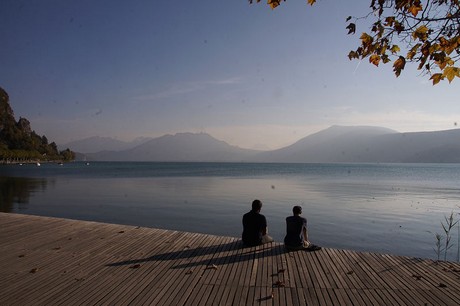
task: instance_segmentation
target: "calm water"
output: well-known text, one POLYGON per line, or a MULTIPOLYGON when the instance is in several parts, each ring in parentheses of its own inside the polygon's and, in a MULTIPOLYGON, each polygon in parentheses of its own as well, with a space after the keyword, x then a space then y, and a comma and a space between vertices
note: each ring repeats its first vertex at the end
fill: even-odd
MULTIPOLYGON (((40 167, 33 165, 0 165, 0 211, 144 226, 240 237, 242 215, 249 210, 252 199, 259 198, 264 204, 262 212, 267 218, 270 234, 278 241, 282 241, 285 231, 285 217, 291 214, 292 206, 300 204, 308 221, 310 240, 317 244, 328 247, 380 252, 428 258, 435 258, 435 233, 444 233, 440 222, 453 211, 457 220, 460 215, 460 165, 454 164, 263 164, 228 163, 124 163, 94 162, 89 165, 82 163, 72 163, 61 166, 53 164, 44 164, 40 167)), ((457 256, 458 230, 456 226, 452 240, 455 245, 450 249, 448 259, 455 260, 457 256)))

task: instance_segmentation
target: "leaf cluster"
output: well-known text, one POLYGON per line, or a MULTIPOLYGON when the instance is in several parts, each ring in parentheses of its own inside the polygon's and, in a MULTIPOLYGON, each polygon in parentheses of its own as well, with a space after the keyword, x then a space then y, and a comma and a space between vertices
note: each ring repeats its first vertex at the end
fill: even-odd
MULTIPOLYGON (((267 0, 267 4, 273 9, 277 7, 282 3, 280 2, 284 2, 287 0, 267 0)), ((307 3, 311 5, 312 5, 317 1, 315 0, 307 0, 307 3)), ((248 0, 251 5, 253 2, 253 0, 248 0)), ((262 0, 256 0, 257 4, 258 3, 262 0)))
MULTIPOLYGON (((365 19, 373 19, 370 29, 360 35, 360 44, 358 48, 349 52, 348 56, 350 60, 356 59, 360 60, 367 59, 372 64, 378 67, 380 63, 386 64, 392 62, 394 74, 398 77, 406 66, 407 62, 415 63, 422 74, 429 75, 434 85, 443 80, 451 82, 456 78, 460 78, 460 68, 456 63, 460 58, 460 0, 371 0, 369 15, 360 17, 351 17, 346 18, 348 34, 355 34, 357 30, 357 23, 365 19)), ((281 4, 281 0, 267 0, 267 4, 273 9, 281 4)), ((317 1, 307 0, 308 4, 312 5, 317 1)), ((248 0, 252 4, 253 0, 248 0)))
MULTIPOLYGON (((460 77, 460 68, 455 65, 460 57, 460 5, 459 0, 372 0, 370 7, 372 12, 371 16, 376 19, 371 28, 369 33, 363 32, 360 37, 361 45, 355 50, 350 52, 348 56, 351 59, 361 59, 368 58, 370 63, 378 66, 380 62, 386 64, 393 60, 393 70, 396 76, 400 75, 407 62, 413 62, 419 65, 417 69, 429 75, 434 85, 446 79, 450 82, 456 77, 460 77), (399 47, 399 43, 404 43, 404 51, 399 47)), ((349 34, 354 34, 356 30, 356 21, 360 18, 354 18, 355 22, 350 22, 347 27, 349 34)), ((347 21, 351 21, 352 17, 348 17, 347 21)))

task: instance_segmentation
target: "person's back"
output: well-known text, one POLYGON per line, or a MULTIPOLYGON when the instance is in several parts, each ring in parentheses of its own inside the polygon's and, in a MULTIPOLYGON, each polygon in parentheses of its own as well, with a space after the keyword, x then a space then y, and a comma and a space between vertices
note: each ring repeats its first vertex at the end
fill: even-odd
POLYGON ((243 230, 242 239, 244 244, 248 246, 253 246, 261 244, 262 240, 262 231, 266 226, 266 220, 264 216, 252 210, 244 215, 243 218, 243 230))
POLYGON ((286 217, 286 235, 284 241, 285 246, 287 250, 307 250, 312 251, 319 250, 322 248, 310 243, 308 239, 307 226, 307 222, 306 218, 301 217, 302 209, 300 206, 293 206, 293 216, 286 217))
POLYGON ((299 247, 303 246, 304 240, 303 233, 303 229, 307 224, 307 220, 299 215, 293 215, 295 216, 290 216, 286 218, 286 235, 284 241, 285 245, 291 247, 299 247))
POLYGON ((243 219, 242 221, 243 225, 243 229, 242 238, 244 245, 249 246, 254 246, 274 241, 270 236, 267 235, 267 223, 265 217, 260 212, 263 203, 259 200, 254 200, 252 203, 252 210, 249 212, 243 215, 243 219))

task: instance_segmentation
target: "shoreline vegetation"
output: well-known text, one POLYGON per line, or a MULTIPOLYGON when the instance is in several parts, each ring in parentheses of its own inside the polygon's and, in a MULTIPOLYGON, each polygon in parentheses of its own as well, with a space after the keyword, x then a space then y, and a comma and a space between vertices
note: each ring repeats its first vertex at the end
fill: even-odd
POLYGON ((43 163, 47 163, 62 164, 66 162, 70 162, 71 161, 61 160, 38 160, 40 159, 32 160, 7 160, 1 159, 0 161, 0 165, 38 165, 43 163))
POLYGON ((75 160, 75 153, 70 150, 71 149, 66 149, 56 154, 56 152, 50 152, 53 154, 41 153, 35 149, 30 151, 26 150, 0 150, 0 164, 24 164, 47 163, 60 163, 69 162, 75 160))
POLYGON ((75 159, 75 153, 68 149, 59 151, 55 142, 49 142, 46 136, 40 136, 32 129, 29 121, 25 118, 21 118, 16 122, 13 111, 9 103, 9 97, 5 90, 0 87, 0 164, 21 163, 32 163, 52 161, 70 161, 75 159))

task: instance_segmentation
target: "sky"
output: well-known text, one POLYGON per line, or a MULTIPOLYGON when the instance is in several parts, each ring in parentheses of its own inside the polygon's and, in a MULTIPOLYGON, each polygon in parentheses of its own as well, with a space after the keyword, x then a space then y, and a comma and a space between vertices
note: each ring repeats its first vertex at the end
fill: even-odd
POLYGON ((232 145, 253 149, 277 149, 333 125, 357 126, 361 125, 386 127, 400 132, 431 131, 454 129, 460 121, 459 81, 443 82, 435 86, 412 65, 408 65, 399 78, 394 77, 391 65, 376 67, 365 61, 349 60, 347 54, 358 47, 360 33, 368 30, 365 20, 358 24, 356 35, 346 35, 347 16, 365 16, 369 11, 370 0, 344 1, 319 0, 313 7, 303 1, 289 0, 273 11, 263 1, 249 5, 247 0, 154 1, 86 0, 73 1, 51 0, 1 0, 0 7, 0 86, 8 92, 16 119, 26 117, 36 132, 59 144, 94 136, 107 137, 128 141, 138 137, 155 137, 182 132, 207 133, 232 145))

